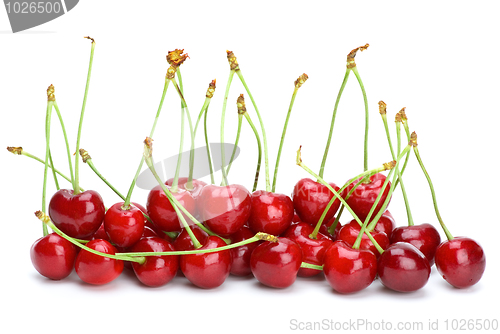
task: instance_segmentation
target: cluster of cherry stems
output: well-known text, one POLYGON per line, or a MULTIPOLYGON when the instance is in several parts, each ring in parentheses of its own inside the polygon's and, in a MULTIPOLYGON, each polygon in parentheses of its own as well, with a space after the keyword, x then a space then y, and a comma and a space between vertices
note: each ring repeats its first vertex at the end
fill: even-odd
MULTIPOLYGON (((215 79, 210 84, 194 130, 184 96, 179 66, 189 57, 178 49, 168 53, 167 60, 169 64, 161 100, 150 135, 145 140, 144 153, 127 196, 122 195, 96 169, 89 154, 79 146, 96 41, 92 40, 89 67, 78 132, 74 172, 66 133, 52 85, 48 89, 45 160, 29 154, 20 147, 9 147, 8 151, 36 159, 45 165, 42 202, 42 210, 35 213, 43 223, 44 236, 36 241, 31 248, 31 261, 39 274, 54 280, 64 279, 75 269, 78 276, 89 284, 105 284, 117 278, 125 267, 132 269, 140 282, 149 287, 162 286, 180 274, 200 288, 214 288, 220 286, 230 274, 241 276, 253 275, 262 284, 276 288, 285 288, 293 284, 297 276, 307 277, 323 275, 334 290, 340 293, 354 293, 367 287, 378 277, 383 285, 392 290, 403 292, 415 291, 427 284, 433 263, 446 281, 458 288, 465 288, 478 283, 485 269, 485 257, 481 245, 469 238, 452 236, 444 224, 438 210, 434 188, 418 151, 416 134, 410 132, 404 108, 396 114, 397 148, 393 148, 386 117, 386 104, 380 100, 379 107, 393 160, 371 170, 367 169, 368 108, 366 94, 354 58, 358 51, 364 51, 368 45, 354 49, 347 56, 346 73, 336 100, 329 134, 319 174, 315 174, 302 162, 301 150, 297 150, 297 164, 314 177, 298 180, 291 197, 275 192, 278 166, 287 126, 297 91, 308 78, 305 73, 296 80, 279 148, 272 187, 270 182, 266 134, 260 114, 233 53, 227 52, 230 72, 224 99, 221 126, 221 146, 224 142, 224 123, 227 98, 234 74, 238 76, 250 97, 260 123, 264 149, 266 190, 256 190, 261 164, 262 150, 260 137, 247 112, 243 94, 237 100, 239 122, 235 148, 238 143, 243 115, 255 133, 259 155, 252 194, 242 185, 226 183, 234 153, 226 166, 223 147, 221 166, 223 180, 220 186, 215 184, 206 124, 209 105, 215 91, 215 79), (362 90, 365 106, 364 171, 346 182, 341 188, 323 180, 323 173, 332 135, 338 105, 350 72, 354 73, 362 90), (188 177, 179 177, 180 153, 175 176, 164 183, 156 173, 152 158, 152 139, 169 83, 174 86, 181 100, 181 130, 187 115, 191 136, 190 171, 188 177), (429 183, 437 218, 448 240, 441 242, 439 231, 431 224, 414 225, 402 177, 412 149, 429 183), (50 149, 50 121, 53 108, 57 113, 64 133, 71 176, 67 177, 54 167, 50 149), (79 184, 79 156, 123 201, 106 208, 100 195, 95 191, 82 189, 79 184), (208 184, 193 178, 194 140, 202 115, 205 119, 205 137, 212 182, 208 184), (148 195, 146 208, 139 204, 129 202, 144 161, 159 183, 148 195), (408 226, 397 227, 387 207, 397 185, 401 186, 408 218, 408 226), (46 188, 49 169, 53 175, 57 189, 46 209, 46 188), (339 222, 340 216, 346 208, 354 219, 342 226, 339 222), (57 174, 72 183, 72 189, 60 189, 57 174), (408 146, 401 148, 401 125, 406 133, 408 146)), ((183 133, 182 129, 179 152, 182 152, 183 133)))

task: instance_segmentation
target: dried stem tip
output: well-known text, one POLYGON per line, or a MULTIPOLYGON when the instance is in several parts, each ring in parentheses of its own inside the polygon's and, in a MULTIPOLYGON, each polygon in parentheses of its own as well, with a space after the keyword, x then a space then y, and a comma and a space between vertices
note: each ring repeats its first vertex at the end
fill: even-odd
POLYGON ((237 102, 238 114, 244 114, 246 111, 246 107, 243 94, 239 94, 241 95, 237 98, 237 102))
POLYGON ((176 49, 172 51, 169 51, 166 57, 167 60, 170 65, 176 67, 176 68, 180 66, 187 58, 189 58, 188 54, 183 54, 184 49, 176 49))
POLYGON ((304 73, 300 76, 299 77, 295 82, 295 86, 297 89, 301 87, 305 82, 308 78, 308 75, 304 73))
POLYGON ((273 235, 262 232, 258 232, 255 236, 256 237, 260 240, 272 242, 276 243, 279 242, 279 238, 273 235))
POLYGON ((386 110, 387 106, 385 102, 383 101, 379 101, 379 112, 381 115, 385 115, 386 114, 386 110))
POLYGON ((87 161, 87 160, 91 159, 91 158, 87 151, 81 148, 82 149, 79 149, 80 156, 82 157, 82 160, 85 164, 87 161))
POLYGON ((393 169, 396 165, 396 161, 394 160, 383 164, 383 167, 386 169, 384 170, 389 170, 393 169))
POLYGON ((299 165, 302 163, 301 154, 301 147, 302 147, 301 145, 297 151, 297 153, 296 164, 299 165))
POLYGON ((214 94, 216 86, 216 80, 214 79, 209 85, 209 86, 206 93, 206 97, 208 98, 212 98, 214 94))
POLYGON ((363 46, 361 46, 352 50, 347 56, 347 68, 352 68, 356 67, 356 63, 355 63, 354 59, 358 51, 362 51, 361 52, 365 50, 369 47, 369 45, 368 43, 363 46))
POLYGON ((22 147, 7 147, 7 150, 12 153, 17 155, 21 155, 23 150, 22 147))
POLYGON ((46 223, 50 222, 50 217, 48 215, 41 211, 36 211, 35 214, 35 216, 43 222, 46 223))
POLYGON ((55 89, 53 85, 51 84, 47 89, 47 93, 48 101, 55 101, 55 89))
POLYGON ((418 146, 417 141, 417 134, 414 132, 413 132, 410 137, 410 140, 409 145, 414 146, 412 147, 416 147, 418 146))
POLYGON ((396 113, 395 118, 395 122, 398 123, 402 123, 402 118, 400 113, 398 113, 400 112, 396 113))
POLYGON ((227 58, 230 65, 230 69, 235 71, 239 70, 239 65, 236 57, 232 51, 226 51, 227 53, 227 58))
POLYGON ((89 36, 85 36, 84 38, 91 40, 92 43, 95 44, 95 40, 89 36))
POLYGON ((144 141, 144 157, 147 158, 151 157, 152 155, 152 143, 153 139, 149 137, 145 137, 147 138, 144 141))
POLYGON ((405 109, 407 108, 403 107, 399 112, 401 119, 403 123, 406 121, 407 121, 407 117, 405 113, 405 109))
POLYGON ((176 67, 172 65, 171 65, 167 71, 166 76, 167 79, 172 80, 175 78, 176 70, 177 72, 177 67, 176 67))

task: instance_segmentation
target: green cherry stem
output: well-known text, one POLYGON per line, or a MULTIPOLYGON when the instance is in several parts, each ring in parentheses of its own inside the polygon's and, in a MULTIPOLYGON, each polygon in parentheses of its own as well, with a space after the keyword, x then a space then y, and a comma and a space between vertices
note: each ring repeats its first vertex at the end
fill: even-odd
MULTIPOLYGON (((42 211, 46 211, 46 194, 48 170, 49 163, 50 147, 50 134, 51 116, 53 105, 53 101, 55 100, 54 93, 54 88, 51 84, 47 91, 48 97, 45 126, 46 146, 46 150, 44 168, 43 188, 42 195, 42 211)), ((47 226, 43 223, 43 234, 44 236, 48 235, 48 231, 47 226)))
POLYGON ((67 136, 65 127, 62 116, 56 101, 54 99, 54 107, 56 111, 63 133, 63 134, 65 141, 68 160, 68 161, 70 172, 72 187, 74 186, 74 174, 72 161, 72 157, 70 152, 70 148, 67 136))
POLYGON ((356 77, 360 86, 362 93, 364 102, 365 110, 365 123, 364 144, 364 171, 368 170, 368 141, 369 119, 368 104, 366 92, 362 81, 358 71, 357 66, 353 68, 352 69, 352 70, 356 77))
POLYGON ((178 179, 179 177, 182 158, 183 153, 184 133, 184 128, 185 110, 186 109, 182 108, 181 113, 180 134, 180 139, 178 156, 177 161, 176 168, 172 184, 170 190, 174 193, 178 192, 178 179))
MULTIPOLYGON (((234 69, 231 69, 227 83, 223 102, 221 120, 220 132, 221 144, 221 170, 225 171, 225 158, 224 135, 225 115, 227 106, 227 102, 230 88, 234 75, 235 72, 234 69)), ((225 184, 225 179, 223 178, 222 182, 224 186, 225 184)), ((229 55, 228 58, 229 60, 229 55)))
POLYGON ((259 134, 255 126, 250 117, 250 116, 246 110, 243 94, 242 93, 238 99, 238 107, 239 109, 241 104, 243 109, 238 111, 240 113, 244 116, 254 133, 256 138, 258 149, 258 157, 257 164, 252 192, 254 192, 257 188, 259 178, 260 174, 262 155, 262 147, 259 134))
POLYGON ((205 143, 207 154, 208 164, 210 172, 211 184, 215 184, 214 175, 214 171, 211 156, 210 145, 208 137, 207 120, 208 110, 210 103, 215 91, 216 85, 216 80, 214 79, 209 85, 206 94, 206 98, 199 115, 194 131, 194 136, 196 136, 198 125, 201 119, 202 115, 204 116, 204 131, 205 143))
POLYGON ((396 159, 396 155, 393 148, 392 142, 388 125, 387 117, 386 112, 387 104, 383 101, 379 101, 379 112, 381 116, 384 126, 386 134, 387 139, 389 146, 392 158, 394 160, 396 159))
MULTIPOLYGON (((55 170, 52 167, 51 169, 53 176, 55 184, 57 191, 61 190, 60 189, 59 183, 57 178, 55 170)), ((49 150, 49 156, 50 166, 54 166, 54 165, 51 152, 49 150)))
POLYGON ((231 167, 234 160, 235 155, 237 150, 240 136, 241 132, 241 128, 242 124, 243 116, 241 113, 238 113, 238 124, 236 137, 232 153, 230 159, 229 163, 226 170, 226 178, 229 173, 231 167))
POLYGON ((319 270, 323 270, 323 266, 321 266, 305 262, 302 262, 300 267, 303 268, 314 269, 319 270))

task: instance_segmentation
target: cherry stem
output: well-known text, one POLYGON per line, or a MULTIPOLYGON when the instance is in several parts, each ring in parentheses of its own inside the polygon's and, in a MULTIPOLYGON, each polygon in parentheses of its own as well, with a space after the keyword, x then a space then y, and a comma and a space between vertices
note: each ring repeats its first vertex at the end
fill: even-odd
POLYGON ((196 138, 197 129, 202 116, 204 117, 204 132, 205 142, 207 153, 208 164, 210 172, 211 181, 211 185, 215 183, 213 172, 213 167, 211 157, 210 147, 209 144, 207 126, 207 119, 208 109, 211 99, 212 98, 206 97, 205 101, 199 114, 194 130, 194 135, 196 138))
POLYGON ((346 68, 346 72, 344 78, 337 96, 333 112, 332 117, 329 133, 327 142, 323 157, 323 159, 320 167, 319 176, 323 177, 325 167, 328 154, 334 127, 337 112, 339 103, 344 89, 348 80, 351 69, 350 68, 346 68))
MULTIPOLYGON (((326 186, 345 207, 351 214, 361 227, 363 224, 359 218, 345 201, 334 188, 329 185, 323 178, 316 174, 303 163, 301 157, 301 147, 297 152, 297 165, 298 165, 315 178, 321 183, 326 186)), ((378 251, 382 254, 384 250, 380 247, 369 231, 364 232, 372 242, 378 251)))
POLYGON ((81 133, 83 122, 84 115, 87 99, 93 61, 95 45, 95 41, 89 37, 84 37, 92 40, 91 47, 91 51, 89 64, 87 77, 84 96, 82 106, 78 130, 76 147, 75 166, 74 192, 74 195, 80 194, 81 190, 79 186, 79 149, 80 145, 81 133))
POLYGON ((185 111, 183 107, 181 111, 180 136, 180 140, 178 156, 177 161, 176 168, 173 180, 171 187, 171 192, 175 193, 178 192, 178 181, 180 170, 183 152, 184 134, 184 125, 185 111))
POLYGON ((241 128, 242 124, 243 116, 242 114, 238 114, 238 124, 237 133, 235 141, 234 146, 229 163, 227 167, 226 174, 226 178, 229 173, 231 167, 234 160, 234 159, 238 145, 241 132, 241 128))
MULTIPOLYGON (((223 103, 221 121, 220 133, 221 143, 221 170, 224 176, 225 171, 225 158, 224 137, 224 132, 225 116, 227 105, 227 103, 230 87, 234 76, 235 70, 230 70, 230 72, 228 80, 226 87, 223 103)), ((227 186, 226 181, 223 176, 222 184, 227 186)))
MULTIPOLYGON (((49 100, 47 103, 46 120, 45 128, 46 144, 46 152, 44 166, 45 164, 44 171, 43 187, 42 196, 42 210, 45 211, 46 209, 46 198, 47 178, 49 162, 50 148, 50 135, 51 117, 53 105, 53 101, 49 100)), ((48 235, 47 225, 43 224, 43 234, 44 236, 48 235)))
MULTIPOLYGON (((58 180, 54 169, 51 169, 52 171, 53 176, 55 184, 57 191, 61 190, 60 189, 58 180)), ((49 150, 49 156, 50 166, 54 166, 54 165, 51 152, 49 150)))
POLYGON ((323 270, 323 266, 321 266, 309 263, 303 262, 302 262, 300 267, 302 268, 313 269, 319 270, 321 271, 323 270))
POLYGON ((369 120, 368 103, 365 89, 357 68, 357 66, 356 66, 352 68, 352 70, 356 77, 361 88, 364 102, 365 110, 365 124, 364 145, 364 170, 366 171, 368 168, 368 140, 369 120))
POLYGON ((72 186, 73 188, 74 182, 73 167, 69 144, 63 119, 56 101, 54 101, 54 107, 56 111, 57 115, 59 119, 65 141, 68 160, 68 161, 70 172, 72 186))
POLYGON ((244 112, 243 114, 248 123, 252 129, 255 135, 257 141, 258 149, 258 158, 256 170, 253 187, 252 191, 253 193, 256 189, 258 184, 258 180, 260 175, 261 162, 262 158, 262 148, 260 138, 257 130, 248 113, 244 112))

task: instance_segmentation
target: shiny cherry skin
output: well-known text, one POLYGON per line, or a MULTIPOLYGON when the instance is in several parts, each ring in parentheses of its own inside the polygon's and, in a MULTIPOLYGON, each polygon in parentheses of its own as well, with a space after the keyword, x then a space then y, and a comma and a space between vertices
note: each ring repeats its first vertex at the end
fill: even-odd
POLYGON ((111 206, 106 212, 103 225, 107 235, 113 244, 119 247, 129 247, 135 244, 142 237, 144 229, 144 217, 140 209, 131 205, 128 211, 122 208, 124 202, 120 202, 111 206))
MULTIPOLYGON (((250 261, 251 255, 253 251, 261 242, 253 242, 248 244, 234 248, 230 249, 232 256, 232 263, 230 273, 236 276, 247 276, 252 274, 250 266, 250 261)), ((256 234, 248 228, 250 227, 244 226, 236 232, 232 234, 229 238, 232 244, 252 238, 256 234)))
POLYGON ((441 238, 439 233, 433 225, 425 223, 425 224, 398 227, 394 229, 390 237, 391 244, 398 242, 407 242, 413 245, 423 253, 428 260, 431 267, 434 263, 434 259, 437 248, 441 242, 441 238))
MULTIPOLYGON (((162 256, 147 256, 145 262, 141 264, 136 262, 132 262, 133 271, 140 282, 149 287, 157 287, 165 285, 175 277, 177 273, 179 265, 179 255, 164 255, 162 256)), ((142 238, 130 248, 130 252, 167 252, 175 250, 172 244, 167 241, 166 240, 156 236, 142 238)))
MULTIPOLYGON (((194 250, 194 245, 186 229, 182 229, 179 234, 173 242, 173 245, 176 251, 194 250)), ((204 231, 196 225, 189 226, 196 238, 202 245, 206 243, 209 235, 204 231)))
POLYGON ((253 274, 260 283, 273 288, 286 288, 292 285, 295 281, 303 259, 302 251, 296 242, 284 237, 279 237, 277 242, 266 241, 257 246, 252 253, 250 261, 251 270, 253 274))
POLYGON ((375 226, 374 231, 379 232, 384 232, 386 235, 391 236, 392 231, 396 228, 396 223, 394 218, 391 213, 387 210, 386 210, 379 219, 375 226))
MULTIPOLYGON (((171 204, 160 185, 158 185, 149 192, 146 206, 148 214, 154 225, 160 230, 168 232, 180 231, 183 226, 174 208, 171 204)), ((192 214, 195 210, 195 201, 190 192, 178 188, 178 191, 173 193, 172 194, 186 210, 192 214)), ((185 219, 188 224, 192 224, 191 220, 183 213, 185 219)))
POLYGON ((67 240, 55 233, 52 233, 35 241, 30 250, 30 255, 32 263, 35 268, 41 275, 53 280, 60 280, 65 278, 70 275, 73 270, 77 254, 77 247, 67 240))
MULTIPOLYGON (((122 273, 124 266, 123 261, 110 258, 94 254, 82 249, 77 256, 75 264, 75 271, 82 281, 95 285, 101 285, 106 284, 114 280, 122 273)), ((88 242, 85 246, 100 252, 113 255, 117 252, 116 248, 107 241, 100 239, 96 239, 88 242)))
POLYGON ((289 196, 282 194, 259 190, 252 193, 251 198, 251 211, 248 223, 249 227, 254 233, 261 232, 271 234, 276 236, 282 234, 291 225, 294 214, 294 208, 293 203, 289 196))
MULTIPOLYGON (((330 200, 336 196, 324 185, 309 178, 304 178, 299 180, 294 187, 292 197, 295 210, 301 221, 305 222, 314 226, 319 220, 323 212, 330 201, 330 200)), ((339 208, 341 203, 337 198, 328 211, 323 221, 327 221, 332 217, 333 217, 339 208)), ((330 186, 338 192, 339 188, 333 183, 329 183, 330 186)))
MULTIPOLYGON (((205 289, 210 289, 218 287, 224 283, 230 273, 231 262, 232 262, 230 250, 209 253, 181 255, 180 260, 180 267, 184 275, 190 282, 199 287, 205 289)), ((200 249, 211 249, 226 246, 226 244, 220 237, 214 236, 209 236, 204 245, 200 249)))
MULTIPOLYGON (((201 192, 202 188, 208 184, 203 181, 195 179, 194 179, 192 180, 193 188, 194 189, 189 190, 189 191, 195 199, 198 197, 201 192)), ((179 177, 178 180, 178 186, 180 189, 187 190, 185 186, 189 178, 185 177, 179 177)), ((165 183, 166 185, 171 186, 173 183, 174 178, 169 178, 165 183)))
POLYGON ((251 210, 251 195, 245 187, 235 184, 227 186, 208 185, 203 188, 198 199, 198 211, 202 220, 210 230, 219 235, 225 237, 234 233, 242 227, 249 219, 251 210))
MULTIPOLYGON (((338 240, 342 240, 352 247, 354 244, 358 236, 361 229, 358 223, 354 219, 352 221, 344 225, 340 230, 338 234, 338 240)), ((379 245, 384 250, 388 248, 390 244, 389 237, 385 233, 372 231, 371 234, 372 236, 379 245)), ((369 250, 373 252, 377 258, 380 256, 380 252, 377 250, 372 242, 365 233, 363 234, 361 242, 359 249, 365 249, 369 250)))
MULTIPOLYGON (((323 263, 324 256, 326 251, 333 243, 331 239, 321 233, 317 233, 316 239, 311 239, 310 236, 314 229, 311 225, 302 222, 291 226, 287 229, 283 236, 296 242, 301 248, 303 255, 302 261, 305 262, 321 266, 323 263)), ((320 274, 320 270, 305 268, 300 268, 298 274, 299 277, 311 277, 320 274)))
MULTIPOLYGON (((353 211, 362 222, 366 218, 374 203, 386 179, 386 176, 380 173, 376 173, 370 177, 370 183, 361 183, 349 197, 346 201, 353 211)), ((387 197, 390 189, 391 183, 389 182, 386 187, 382 196, 378 204, 371 217, 375 217, 380 210, 387 197)), ((349 192, 359 180, 359 178, 345 188, 345 192, 346 196, 349 192)))
POLYGON ((52 196, 49 204, 48 209, 51 220, 62 232, 74 238, 83 239, 90 237, 98 230, 102 223, 104 218, 105 210, 104 204, 101 196, 96 191, 88 190, 75 195, 73 194, 73 190, 61 189, 52 196))
POLYGON ((416 291, 424 287, 428 280, 430 275, 431 269, 427 259, 423 253, 418 250, 415 246, 405 242, 397 242, 385 250, 378 260, 378 275, 383 285, 388 288, 400 292, 411 292, 416 291))
POLYGON ((343 241, 335 241, 331 247, 329 247, 324 256, 324 265, 323 270, 326 278, 331 287, 336 291, 343 294, 347 294, 360 291, 368 287, 375 279, 377 272, 377 257, 369 250, 354 249, 343 241))
POLYGON ((339 234, 341 227, 342 229, 342 225, 339 220, 339 222, 337 222, 337 224, 333 233, 330 233, 329 230, 336 218, 335 216, 328 220, 326 224, 322 224, 320 228, 319 232, 326 236, 327 236, 333 241, 337 240, 338 238, 338 232, 339 234))
POLYGON ((109 237, 106 233, 105 229, 104 228, 104 224, 101 224, 101 225, 97 231, 91 236, 90 240, 99 239, 104 239, 102 240, 110 241, 109 237))
POLYGON ((455 237, 454 239, 445 241, 439 245, 435 255, 435 262, 437 269, 440 274, 448 283, 457 288, 467 288, 477 283, 481 278, 485 270, 486 261, 483 248, 473 239, 465 237, 455 237))

